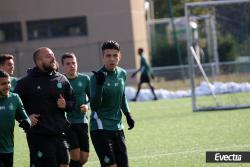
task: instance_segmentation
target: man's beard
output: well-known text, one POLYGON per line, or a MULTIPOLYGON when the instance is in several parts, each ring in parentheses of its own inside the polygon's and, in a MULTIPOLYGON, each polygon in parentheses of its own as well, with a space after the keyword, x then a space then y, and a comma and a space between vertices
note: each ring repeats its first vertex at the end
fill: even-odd
POLYGON ((48 72, 56 71, 57 69, 56 62, 55 61, 51 61, 53 62, 49 62, 51 63, 47 65, 48 64, 43 64, 43 69, 48 72))
POLYGON ((14 72, 14 70, 11 70, 9 73, 10 76, 12 76, 14 72))

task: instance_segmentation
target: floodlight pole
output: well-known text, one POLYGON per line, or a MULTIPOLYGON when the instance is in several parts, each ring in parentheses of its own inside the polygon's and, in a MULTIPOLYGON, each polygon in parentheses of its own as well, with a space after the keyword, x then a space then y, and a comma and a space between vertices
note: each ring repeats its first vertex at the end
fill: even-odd
MULTIPOLYGON (((180 66, 181 65, 183 65, 182 57, 181 55, 179 43, 177 37, 176 28, 175 26, 173 13, 172 6, 172 0, 167 0, 169 13, 170 17, 171 24, 173 32, 172 37, 173 37, 173 41, 175 45, 178 58, 180 66)), ((182 80, 184 81, 186 77, 185 76, 184 70, 181 67, 182 80)))

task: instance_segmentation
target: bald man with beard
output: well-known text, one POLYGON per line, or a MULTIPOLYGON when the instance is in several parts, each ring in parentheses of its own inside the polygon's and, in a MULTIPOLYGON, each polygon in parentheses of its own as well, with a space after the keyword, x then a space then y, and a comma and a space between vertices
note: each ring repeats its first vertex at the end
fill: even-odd
POLYGON ((68 145, 65 139, 64 132, 69 126, 69 124, 65 116, 65 112, 73 111, 75 103, 75 98, 72 87, 66 77, 57 71, 57 62, 53 52, 50 48, 42 47, 36 50, 33 55, 33 59, 35 64, 34 68, 29 70, 26 76, 18 81, 14 92, 18 93, 30 118, 32 124, 32 128, 26 132, 27 139, 30 152, 30 167, 69 167, 69 158, 68 145))

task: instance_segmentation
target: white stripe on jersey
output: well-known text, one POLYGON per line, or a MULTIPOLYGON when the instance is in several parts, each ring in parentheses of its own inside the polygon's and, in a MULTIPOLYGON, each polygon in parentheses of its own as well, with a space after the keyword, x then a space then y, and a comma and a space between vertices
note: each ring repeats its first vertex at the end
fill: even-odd
POLYGON ((85 114, 83 119, 83 123, 88 123, 87 114, 85 114))
POLYGON ((101 119, 100 120, 96 112, 94 112, 94 119, 96 120, 98 127, 98 129, 103 129, 103 125, 101 119))

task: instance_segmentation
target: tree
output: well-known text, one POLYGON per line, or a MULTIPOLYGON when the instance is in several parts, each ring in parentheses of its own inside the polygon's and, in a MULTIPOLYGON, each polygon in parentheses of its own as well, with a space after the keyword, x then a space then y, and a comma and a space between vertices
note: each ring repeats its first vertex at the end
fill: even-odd
MULTIPOLYGON (((154 2, 155 19, 162 18, 170 17, 168 13, 169 13, 167 9, 168 9, 168 0, 153 0, 154 2)), ((184 12, 185 3, 192 2, 196 2, 205 1, 207 0, 172 0, 173 8, 173 13, 174 17, 181 17, 185 15, 184 12)))
MULTIPOLYGON (((157 39, 153 42, 152 61, 152 66, 156 67, 159 66, 165 66, 176 65, 180 65, 180 63, 176 52, 176 48, 173 44, 169 44, 167 41, 166 37, 161 36, 157 35, 159 36, 154 39, 157 39)), ((182 42, 178 44, 180 44, 180 51, 182 56, 182 60, 184 60, 183 64, 187 64, 187 58, 186 43, 182 42)))

